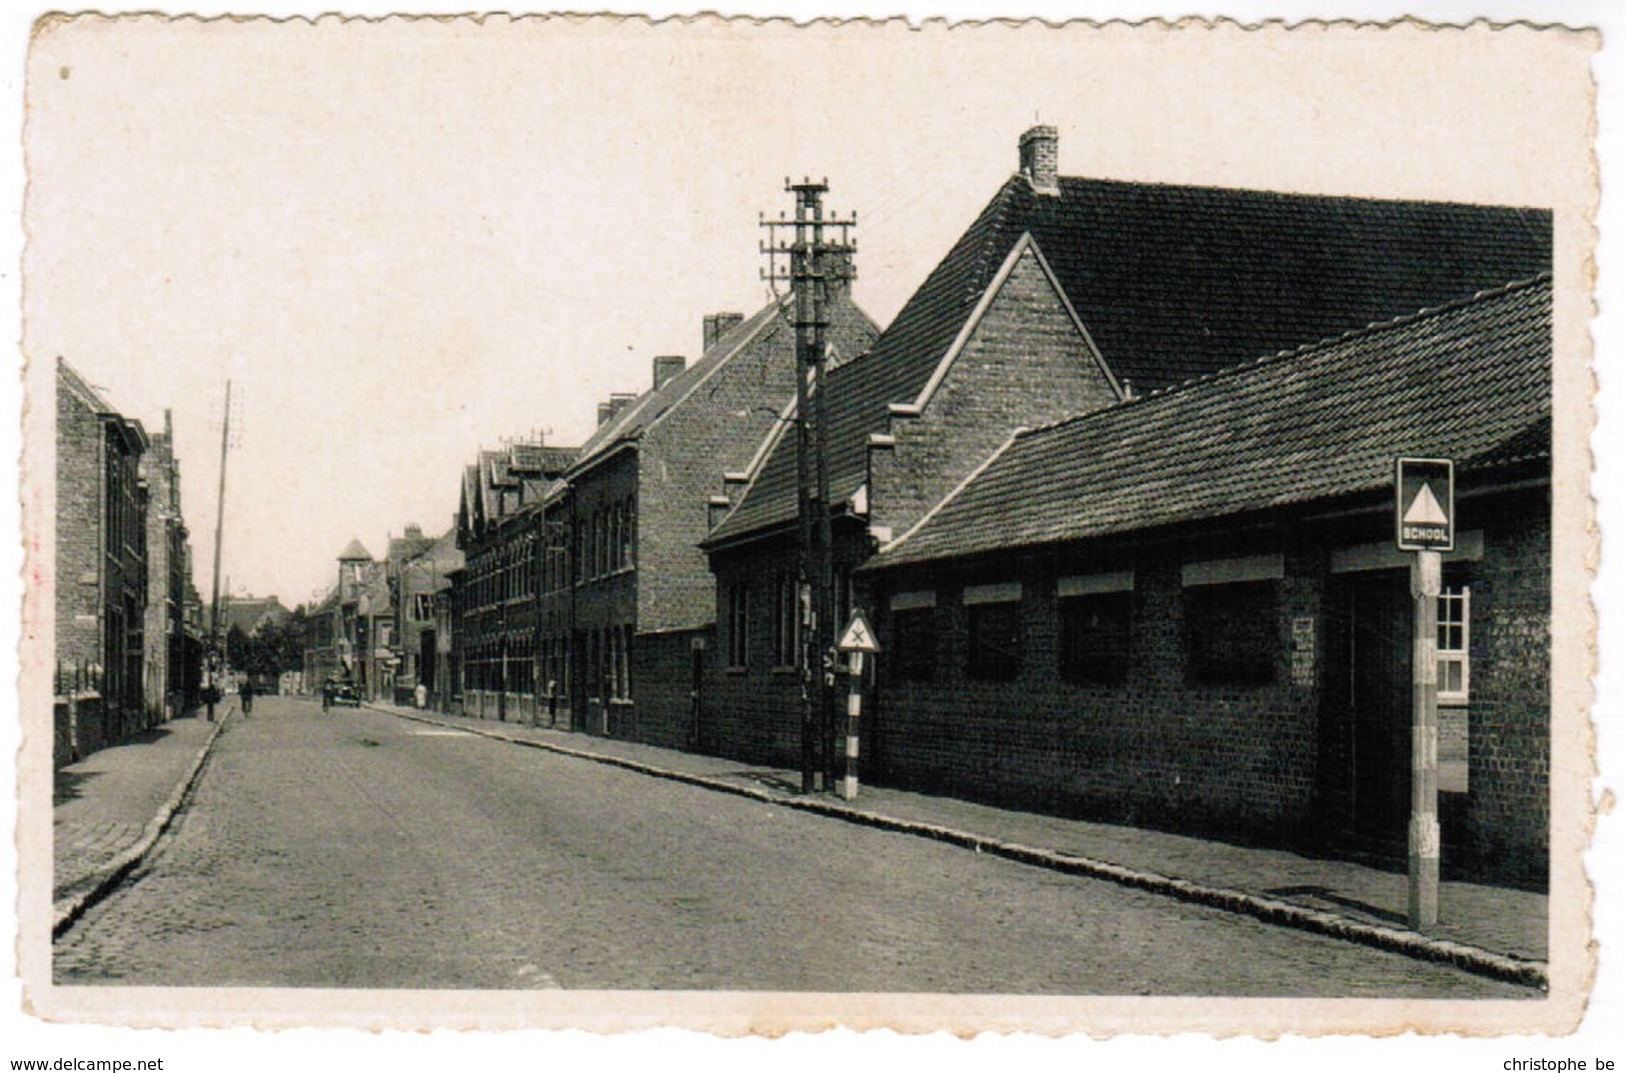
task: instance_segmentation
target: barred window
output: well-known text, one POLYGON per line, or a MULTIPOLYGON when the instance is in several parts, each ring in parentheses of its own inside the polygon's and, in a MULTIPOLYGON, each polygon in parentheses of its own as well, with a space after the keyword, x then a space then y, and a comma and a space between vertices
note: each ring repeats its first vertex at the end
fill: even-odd
POLYGON ((742 669, 748 665, 748 637, 749 627, 748 604, 748 587, 742 579, 733 583, 728 590, 727 619, 727 642, 728 664, 730 668, 742 669))
POLYGON ((1020 671, 1020 604, 1016 602, 974 604, 968 607, 968 655, 966 671, 968 678, 1001 682, 1013 681, 1020 671))
POLYGON ((1194 681, 1212 684, 1262 684, 1273 680, 1279 641, 1275 583, 1266 580, 1185 588, 1188 648, 1188 674, 1194 681))
POLYGON ((774 647, 774 666, 780 668, 792 668, 800 665, 798 620, 801 611, 796 573, 786 570, 778 573, 776 577, 773 627, 774 647))
POLYGON ((933 606, 892 611, 893 639, 891 658, 892 671, 898 680, 923 683, 932 681, 935 675, 937 650, 936 611, 933 606))
POLYGON ((1060 632, 1060 676, 1064 682, 1076 684, 1117 684, 1126 680, 1130 658, 1130 623, 1132 596, 1127 591, 1066 597, 1059 600, 1060 632))

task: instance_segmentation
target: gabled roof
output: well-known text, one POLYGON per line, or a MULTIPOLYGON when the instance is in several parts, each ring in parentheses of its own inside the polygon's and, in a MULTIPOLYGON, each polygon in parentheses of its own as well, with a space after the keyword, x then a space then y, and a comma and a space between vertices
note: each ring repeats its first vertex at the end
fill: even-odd
POLYGON ((620 443, 638 438, 691 397, 697 388, 736 354, 748 347, 761 335, 771 330, 778 315, 793 304, 793 295, 770 302, 752 316, 726 331, 700 358, 660 386, 645 392, 625 404, 621 410, 598 427, 583 445, 571 470, 572 475, 584 471, 606 456, 620 443))
POLYGON ((370 554, 361 543, 358 538, 353 538, 337 558, 341 561, 363 560, 371 563, 372 559, 370 554))
MULTIPOLYGON (((1017 242, 1031 235, 1113 375, 1139 393, 1153 391, 1266 354, 1309 343, 1550 270, 1551 214, 1545 210, 1288 194, 1062 177, 1058 195, 1039 194, 1019 175, 1008 180, 903 307, 868 356, 831 372, 831 501, 839 505, 861 485, 866 435, 886 428, 889 403, 913 403, 1017 242)), ((739 504, 706 541, 714 545, 786 521, 795 515, 794 471, 792 438, 784 437, 739 504)))
POLYGON ((1546 276, 1359 331, 1320 345, 1286 352, 1042 429, 1017 433, 975 474, 911 530, 880 550, 866 568, 989 554, 1273 508, 1391 486, 1395 457, 1413 455, 1459 459, 1464 471, 1550 456, 1551 384, 1551 283, 1546 276))
POLYGON ((234 625, 246 634, 251 634, 264 623, 279 625, 287 620, 291 612, 274 596, 265 598, 245 597, 232 597, 223 602, 222 615, 224 624, 228 629, 234 625))

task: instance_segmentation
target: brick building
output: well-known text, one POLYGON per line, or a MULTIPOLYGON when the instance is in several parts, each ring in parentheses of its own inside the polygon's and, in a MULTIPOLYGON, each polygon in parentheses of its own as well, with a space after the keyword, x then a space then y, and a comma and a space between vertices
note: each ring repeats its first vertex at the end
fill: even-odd
POLYGON ((450 661, 463 714, 512 721, 534 721, 543 704, 538 699, 538 612, 540 559, 545 527, 541 504, 544 493, 575 457, 575 449, 518 442, 497 450, 482 451, 475 463, 464 470, 454 541, 464 560, 462 568, 449 571, 451 635, 450 661))
POLYGON ((332 678, 356 685, 366 700, 390 696, 392 668, 389 660, 394 618, 392 599, 385 564, 374 560, 357 538, 352 540, 338 556, 337 579, 332 589, 308 613, 306 623, 307 636, 304 665, 304 688, 315 691, 332 678))
POLYGON ((457 530, 453 526, 438 538, 425 536, 419 526, 408 526, 403 536, 390 541, 386 561, 395 610, 394 646, 398 662, 394 677, 394 699, 397 704, 413 705, 417 687, 421 684, 427 693, 426 704, 440 709, 447 684, 444 673, 451 648, 450 631, 436 617, 436 594, 449 593, 452 573, 462 569, 466 560, 457 546, 457 530))
POLYGON ((140 423, 118 413, 64 361, 58 360, 56 383, 56 675, 56 754, 59 764, 128 738, 149 724, 143 683, 147 600, 147 487, 140 477, 140 461, 149 441, 140 423))
POLYGON ((187 634, 186 599, 192 583, 189 533, 182 514, 179 463, 175 455, 171 411, 165 410, 163 432, 152 435, 139 463, 140 476, 149 490, 146 523, 147 584, 144 636, 143 685, 147 720, 150 726, 175 717, 198 703, 199 669, 190 663, 189 645, 198 639, 187 634))
POLYGON ((1394 549, 1394 464, 1399 455, 1456 459, 1457 547, 1446 559, 1439 615, 1441 820, 1446 873, 1543 888, 1546 877, 1550 694, 1551 288, 1544 276, 1010 437, 960 486, 859 570, 883 647, 865 751, 871 776, 892 784, 1100 819, 1404 863, 1409 812, 1412 659, 1408 556, 1394 549))
MULTIPOLYGON (((795 333, 788 316, 794 295, 768 304, 749 318, 721 312, 703 318, 701 356, 690 366, 680 357, 655 357, 651 387, 639 396, 616 396, 600 407, 600 424, 545 502, 552 554, 543 573, 541 642, 547 674, 579 729, 665 745, 688 746, 695 741, 695 675, 713 641, 716 606, 715 582, 697 545, 706 533, 705 499, 724 474, 747 467, 767 431, 776 425, 795 390, 795 333)), ((836 363, 868 350, 878 329, 842 286, 831 289, 828 336, 836 363)))
MULTIPOLYGON (((1058 175, 1054 128, 1035 127, 1020 139, 1019 166, 908 301, 869 353, 829 372, 829 466, 838 624, 853 606, 853 571, 936 507, 1019 427, 1033 427, 1102 409, 1271 353, 1300 346, 1550 269, 1551 214, 1536 210, 1298 195, 1074 178, 1058 175)), ((798 620, 794 608, 797 500, 794 439, 776 429, 762 446, 753 465, 713 500, 712 527, 704 542, 718 585, 719 658, 705 679, 699 747, 752 761, 799 765, 801 748, 798 620)))

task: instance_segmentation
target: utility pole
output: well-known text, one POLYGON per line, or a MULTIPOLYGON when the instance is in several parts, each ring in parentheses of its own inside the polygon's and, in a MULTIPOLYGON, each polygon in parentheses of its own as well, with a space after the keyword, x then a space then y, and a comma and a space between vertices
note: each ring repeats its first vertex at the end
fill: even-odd
POLYGON ((827 366, 830 282, 849 276, 850 254, 855 248, 849 234, 856 225, 855 215, 844 218, 825 217, 821 199, 828 189, 827 180, 794 182, 786 179, 785 190, 795 195, 795 219, 761 220, 770 237, 760 247, 770 260, 762 275, 774 285, 788 278, 794 294, 794 325, 796 332, 796 439, 798 506, 797 598, 801 631, 801 682, 802 792, 822 791, 833 763, 833 619, 835 606, 832 529, 828 479, 828 425, 823 388, 827 366), (779 269, 778 258, 788 255, 788 277, 779 269), (780 238, 781 229, 792 231, 789 241, 780 238), (826 229, 838 233, 837 240, 826 238, 826 229))
MULTIPOLYGON (((217 501, 217 518, 214 539, 210 628, 209 660, 211 669, 209 697, 215 697, 219 690, 220 662, 222 658, 220 624, 220 579, 225 492, 230 420, 231 384, 229 378, 226 383, 221 442, 219 481, 217 501)), ((210 722, 215 720, 214 703, 211 699, 207 707, 207 717, 210 722)))

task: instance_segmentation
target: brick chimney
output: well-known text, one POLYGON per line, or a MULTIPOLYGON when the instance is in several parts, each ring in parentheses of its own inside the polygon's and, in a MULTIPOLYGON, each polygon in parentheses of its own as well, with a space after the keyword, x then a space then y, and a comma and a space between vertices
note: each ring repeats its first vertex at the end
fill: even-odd
POLYGON ((674 377, 683 372, 686 366, 686 358, 679 355, 666 355, 653 358, 653 389, 658 390, 674 377))
POLYGON ((736 312, 721 312, 707 315, 703 318, 703 350, 708 351, 729 331, 743 321, 743 314, 736 312))
POLYGON ((1039 125, 1030 128, 1021 135, 1019 143, 1020 172, 1027 178, 1033 190, 1039 194, 1059 195, 1058 146, 1058 131, 1053 125, 1039 125))

